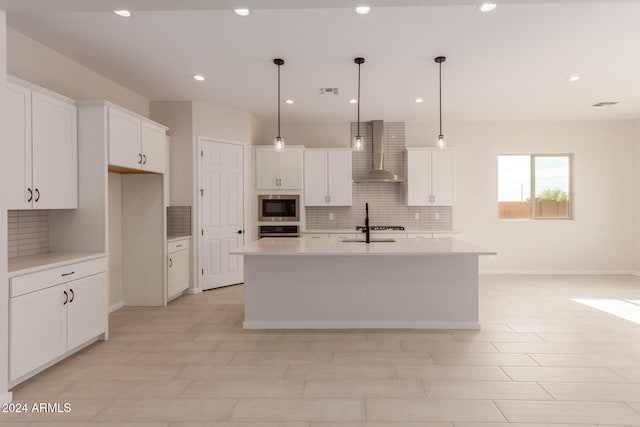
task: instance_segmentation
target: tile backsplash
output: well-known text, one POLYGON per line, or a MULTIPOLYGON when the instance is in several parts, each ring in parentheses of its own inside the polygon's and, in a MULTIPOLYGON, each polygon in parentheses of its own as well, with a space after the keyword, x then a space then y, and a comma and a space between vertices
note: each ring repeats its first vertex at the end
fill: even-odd
MULTIPOLYGON (((406 205, 406 183, 353 183, 353 202, 351 207, 306 207, 307 229, 315 230, 328 229, 351 229, 358 225, 364 225, 365 203, 369 203, 370 225, 396 225, 416 230, 452 230, 452 207, 447 206, 411 207, 406 205), (335 217, 329 221, 330 212, 335 217)), ((404 122, 384 122, 384 168, 405 179, 406 172, 405 141, 404 122)), ((360 123, 360 133, 365 142, 365 152, 353 152, 353 177, 364 176, 372 167, 372 132, 371 123, 360 123)), ((352 138, 356 133, 356 123, 351 123, 352 138)))
POLYGON ((191 235, 192 219, 191 210, 191 206, 171 206, 167 208, 167 236, 184 236, 191 235))
POLYGON ((8 210, 8 259, 49 252, 49 214, 47 210, 8 210))

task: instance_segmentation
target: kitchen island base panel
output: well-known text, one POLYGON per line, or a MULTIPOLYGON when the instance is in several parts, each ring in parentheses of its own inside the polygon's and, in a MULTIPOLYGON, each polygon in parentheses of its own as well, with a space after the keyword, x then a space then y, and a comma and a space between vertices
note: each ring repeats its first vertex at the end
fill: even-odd
POLYGON ((243 325, 244 329, 357 329, 361 328, 426 329, 480 329, 478 318, 478 254, 395 256, 289 256, 285 255, 255 256, 245 254, 245 319, 243 325))

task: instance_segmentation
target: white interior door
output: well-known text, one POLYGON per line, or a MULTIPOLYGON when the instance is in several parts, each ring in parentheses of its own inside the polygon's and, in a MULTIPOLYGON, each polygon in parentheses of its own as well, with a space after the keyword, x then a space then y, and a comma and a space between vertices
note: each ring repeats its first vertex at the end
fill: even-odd
POLYGON ((204 140, 202 144, 201 159, 201 170, 200 218, 201 232, 199 238, 199 249, 201 285, 204 290, 243 282, 243 273, 242 256, 230 255, 229 252, 244 243, 244 215, 243 208, 244 194, 243 171, 243 147, 239 145, 204 140))

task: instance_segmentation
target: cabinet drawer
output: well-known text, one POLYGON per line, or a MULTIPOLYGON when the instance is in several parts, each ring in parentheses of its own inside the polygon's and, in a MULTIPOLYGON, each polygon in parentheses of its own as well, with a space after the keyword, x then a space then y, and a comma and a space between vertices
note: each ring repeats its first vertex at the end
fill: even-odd
POLYGON ((12 278, 10 281, 10 297, 15 297, 43 289, 63 283, 68 282, 102 272, 106 272, 106 257, 93 260, 71 264, 64 266, 12 278))
POLYGON ((184 240, 180 240, 168 243, 168 253, 173 253, 177 251, 189 249, 189 239, 182 239, 184 240))

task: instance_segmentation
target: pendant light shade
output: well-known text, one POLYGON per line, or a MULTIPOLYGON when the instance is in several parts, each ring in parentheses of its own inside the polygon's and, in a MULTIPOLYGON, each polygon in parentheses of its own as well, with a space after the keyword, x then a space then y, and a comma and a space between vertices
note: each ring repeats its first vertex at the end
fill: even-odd
POLYGON ((280 68, 285 62, 283 59, 277 58, 272 61, 278 67, 277 80, 277 93, 278 91, 277 100, 277 135, 274 140, 274 150, 277 152, 283 152, 285 148, 285 143, 284 139, 281 135, 280 105, 280 68))
POLYGON ((438 56, 433 60, 438 64, 439 68, 439 133, 436 144, 437 148, 442 150, 446 148, 446 140, 442 130, 442 63, 446 61, 446 57, 442 56, 438 56))
POLYGON ((352 143, 352 147, 353 151, 360 152, 364 151, 364 141, 360 133, 360 72, 361 66, 365 61, 365 59, 361 57, 358 57, 353 60, 358 66, 358 80, 357 103, 357 130, 356 135, 353 139, 352 143))

